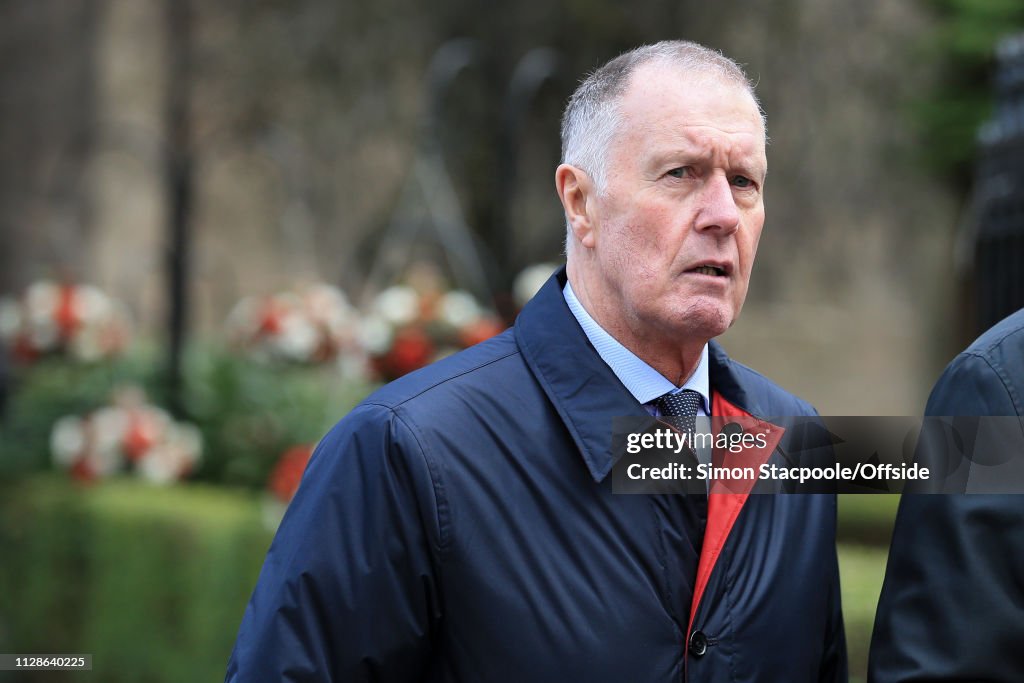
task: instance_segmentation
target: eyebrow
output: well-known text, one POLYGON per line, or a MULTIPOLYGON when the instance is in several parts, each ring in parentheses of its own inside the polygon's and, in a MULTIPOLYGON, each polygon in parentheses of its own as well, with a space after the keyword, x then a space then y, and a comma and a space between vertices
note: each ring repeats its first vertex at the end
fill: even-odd
MULTIPOLYGON (((713 157, 713 153, 707 146, 694 145, 688 148, 681 146, 672 149, 655 155, 651 158, 651 166, 656 167, 664 166, 675 160, 691 161, 695 163, 706 163, 713 157)), ((753 175, 758 175, 763 178, 767 173, 767 165, 759 160, 749 159, 742 159, 737 163, 728 166, 734 170, 744 171, 753 175)), ((741 153, 741 156, 748 156, 741 153)))

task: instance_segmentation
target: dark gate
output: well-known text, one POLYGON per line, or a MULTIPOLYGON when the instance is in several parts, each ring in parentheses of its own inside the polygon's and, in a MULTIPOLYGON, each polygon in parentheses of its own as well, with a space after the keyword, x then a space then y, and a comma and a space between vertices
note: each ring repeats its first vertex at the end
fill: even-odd
POLYGON ((1024 307, 1024 33, 1005 40, 998 47, 995 80, 995 105, 992 117, 979 132, 979 157, 976 175, 974 197, 975 210, 973 244, 975 333, 980 333, 1011 313, 1024 307))

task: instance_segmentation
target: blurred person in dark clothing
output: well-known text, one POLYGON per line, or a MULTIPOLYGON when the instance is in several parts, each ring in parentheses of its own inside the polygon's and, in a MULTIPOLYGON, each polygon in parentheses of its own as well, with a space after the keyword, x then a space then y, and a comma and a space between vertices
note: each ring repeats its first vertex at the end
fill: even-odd
MULTIPOLYGON (((905 494, 900 504, 872 639, 868 681, 884 683, 919 681, 981 681, 1008 683, 1024 682, 1024 495, 905 494)), ((926 416, 1024 416, 1024 308, 995 325, 952 361, 935 385, 926 407, 926 416)))

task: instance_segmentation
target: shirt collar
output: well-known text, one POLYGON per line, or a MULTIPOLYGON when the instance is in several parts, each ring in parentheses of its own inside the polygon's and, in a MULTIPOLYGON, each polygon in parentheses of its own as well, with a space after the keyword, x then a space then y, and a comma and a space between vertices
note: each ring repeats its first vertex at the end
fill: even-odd
POLYGON ((696 391, 702 396, 702 413, 709 416, 710 396, 709 381, 708 344, 704 345, 697 368, 682 386, 678 387, 616 340, 601 327, 589 314, 575 295, 567 280, 562 292, 566 303, 590 342, 601 358, 639 403, 647 404, 667 393, 673 393, 687 389, 696 391))

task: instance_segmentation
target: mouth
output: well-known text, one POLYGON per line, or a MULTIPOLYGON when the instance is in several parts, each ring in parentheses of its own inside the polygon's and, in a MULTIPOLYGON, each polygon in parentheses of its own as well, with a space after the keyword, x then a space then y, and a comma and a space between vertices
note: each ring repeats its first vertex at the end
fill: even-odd
POLYGON ((689 269, 685 272, 699 274, 708 276, 721 277, 725 277, 729 275, 729 271, 728 266, 711 264, 702 264, 702 265, 689 269))

